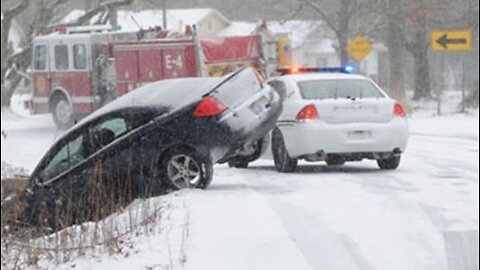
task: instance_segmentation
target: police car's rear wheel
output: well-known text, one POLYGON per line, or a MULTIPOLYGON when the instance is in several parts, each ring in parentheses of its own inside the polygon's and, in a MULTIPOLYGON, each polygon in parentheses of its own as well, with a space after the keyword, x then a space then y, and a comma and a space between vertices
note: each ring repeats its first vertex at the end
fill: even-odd
POLYGON ((291 172, 295 171, 298 163, 297 159, 290 158, 284 142, 283 136, 278 128, 275 128, 272 133, 272 153, 274 160, 275 168, 280 172, 291 172))

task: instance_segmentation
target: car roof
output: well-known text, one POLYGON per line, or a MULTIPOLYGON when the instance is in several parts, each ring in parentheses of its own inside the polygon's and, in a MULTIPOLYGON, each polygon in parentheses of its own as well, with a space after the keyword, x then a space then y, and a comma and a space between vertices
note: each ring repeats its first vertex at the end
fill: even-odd
POLYGON ((300 73, 298 74, 292 74, 281 76, 287 78, 291 79, 295 81, 316 80, 330 80, 334 79, 336 80, 341 79, 339 80, 350 79, 354 79, 371 80, 366 77, 361 75, 356 74, 338 73, 300 73))
POLYGON ((152 107, 159 106, 158 102, 162 100, 162 92, 169 91, 174 92, 176 87, 188 87, 193 89, 196 88, 205 88, 206 92, 219 82, 221 78, 192 77, 194 78, 184 78, 170 79, 153 82, 138 88, 120 97, 94 112, 81 121, 86 121, 111 112, 121 109, 134 106, 152 107))

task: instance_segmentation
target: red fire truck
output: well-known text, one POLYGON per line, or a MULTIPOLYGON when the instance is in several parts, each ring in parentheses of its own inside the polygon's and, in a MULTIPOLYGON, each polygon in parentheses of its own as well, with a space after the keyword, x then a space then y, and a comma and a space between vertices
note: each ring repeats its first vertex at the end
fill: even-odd
POLYGON ((221 76, 241 66, 254 66, 262 72, 263 61, 261 43, 258 36, 198 38, 190 31, 186 34, 173 36, 164 31, 138 32, 112 32, 103 26, 61 28, 50 34, 34 38, 32 64, 33 96, 31 106, 32 113, 36 114, 51 112, 55 122, 59 127, 69 126, 77 119, 95 110, 113 99, 149 82, 170 78, 204 76, 221 76))

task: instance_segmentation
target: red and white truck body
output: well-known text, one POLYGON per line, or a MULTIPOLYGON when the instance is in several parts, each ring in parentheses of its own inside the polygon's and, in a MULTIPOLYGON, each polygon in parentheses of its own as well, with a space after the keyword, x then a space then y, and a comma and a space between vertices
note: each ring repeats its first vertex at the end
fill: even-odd
POLYGON ((261 70, 263 64, 261 42, 257 36, 197 38, 193 35, 183 35, 172 38, 162 38, 144 39, 141 32, 122 33, 118 32, 109 32, 100 27, 87 29, 81 28, 65 30, 34 38, 32 64, 33 94, 31 109, 34 114, 52 112, 56 125, 67 126, 78 118, 95 110, 115 98, 133 90, 142 85, 151 82, 169 78, 207 76, 221 76, 242 66, 252 66, 261 70))

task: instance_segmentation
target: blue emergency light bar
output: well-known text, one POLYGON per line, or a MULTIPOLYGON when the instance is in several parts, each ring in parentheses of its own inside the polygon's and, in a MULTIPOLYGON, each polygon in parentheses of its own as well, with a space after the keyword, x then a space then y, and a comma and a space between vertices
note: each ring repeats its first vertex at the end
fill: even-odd
POLYGON ((347 66, 337 67, 299 67, 283 68, 279 68, 275 70, 282 75, 290 74, 309 73, 354 73, 356 70, 355 66, 351 65, 345 65, 347 66))

